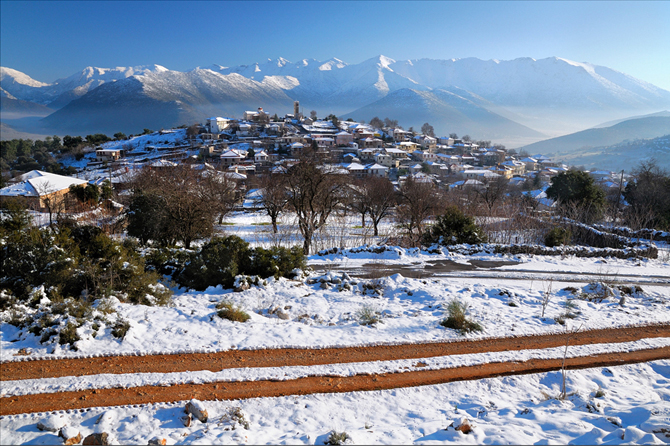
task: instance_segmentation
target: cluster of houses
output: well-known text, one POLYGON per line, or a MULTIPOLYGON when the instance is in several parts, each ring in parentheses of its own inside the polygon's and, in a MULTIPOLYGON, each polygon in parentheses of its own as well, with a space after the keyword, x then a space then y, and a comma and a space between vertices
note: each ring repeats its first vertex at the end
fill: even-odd
MULTIPOLYGON (((148 166, 155 169, 169 168, 183 163, 220 173, 244 185, 249 176, 286 169, 306 151, 317 154, 325 164, 330 164, 339 172, 358 178, 377 176, 402 182, 408 175, 421 182, 430 182, 445 188, 486 188, 493 180, 504 179, 515 185, 530 181, 535 185, 547 184, 550 178, 568 168, 546 156, 520 156, 499 146, 485 147, 473 142, 451 137, 438 137, 410 132, 399 128, 376 128, 370 125, 351 121, 321 120, 301 116, 297 102, 293 114, 287 114, 282 118, 272 117, 261 108, 255 111, 245 111, 242 119, 211 117, 185 140, 168 147, 125 150, 123 145, 109 148, 98 148, 95 152, 95 161, 90 163, 91 170, 104 164, 108 170, 100 178, 92 177, 93 182, 109 179, 117 189, 122 189, 124 184, 130 181, 138 166, 148 166), (159 151, 158 155, 141 157, 159 151)), ((1 190, 0 196, 31 196, 41 204, 39 189, 30 185, 47 174, 33 172, 17 178, 19 182, 1 190)), ((610 172, 592 172, 595 178, 607 187, 619 187, 619 179, 610 172)), ((69 184, 67 180, 50 178, 49 184, 69 184)), ((542 187, 537 187, 538 198, 542 199, 542 187)), ((74 179, 77 185, 83 180, 74 179)))
POLYGON ((545 181, 568 168, 546 156, 521 157, 500 147, 481 147, 477 143, 450 137, 438 137, 410 132, 400 128, 376 128, 368 124, 349 121, 318 120, 302 117, 296 107, 295 113, 286 115, 280 120, 276 115, 271 119, 261 107, 256 111, 245 111, 242 120, 218 117, 209 118, 201 128, 199 139, 201 146, 200 154, 213 164, 244 174, 254 174, 294 162, 306 150, 316 152, 325 163, 336 164, 354 177, 382 176, 397 180, 406 175, 412 175, 422 180, 458 187, 485 187, 488 182, 501 177, 517 183, 539 174, 545 181))

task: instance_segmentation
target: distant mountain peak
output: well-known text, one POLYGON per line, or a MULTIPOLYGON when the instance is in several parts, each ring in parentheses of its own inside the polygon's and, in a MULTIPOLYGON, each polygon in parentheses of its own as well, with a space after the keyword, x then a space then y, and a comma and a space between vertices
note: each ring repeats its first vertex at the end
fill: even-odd
POLYGON ((50 85, 36 80, 25 74, 17 70, 12 69, 7 67, 0 67, 0 81, 5 81, 11 79, 15 82, 19 84, 26 85, 32 87, 44 87, 50 85))

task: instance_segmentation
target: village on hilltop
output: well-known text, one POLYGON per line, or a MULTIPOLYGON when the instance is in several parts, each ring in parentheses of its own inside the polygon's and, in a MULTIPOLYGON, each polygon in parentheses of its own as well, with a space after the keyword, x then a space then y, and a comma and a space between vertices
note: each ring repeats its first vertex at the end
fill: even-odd
MULTIPOLYGON (((11 184, 0 191, 0 196, 19 196, 35 201, 31 208, 44 210, 44 199, 54 195, 63 195, 71 185, 80 185, 84 179, 99 186, 107 179, 117 192, 123 191, 140 168, 163 169, 185 164, 218 172, 239 185, 245 191, 248 178, 259 174, 283 172, 305 154, 316 155, 321 162, 339 173, 355 178, 386 177, 397 186, 410 177, 416 182, 432 184, 438 188, 481 191, 498 180, 517 187, 534 200, 535 210, 550 210, 555 204, 544 192, 551 178, 568 170, 568 166, 554 161, 550 157, 511 150, 490 141, 477 141, 467 135, 436 136, 430 123, 423 124, 421 133, 411 128, 404 130, 395 120, 374 118, 369 123, 339 120, 334 114, 319 120, 313 110, 309 117, 303 116, 296 100, 293 112, 281 118, 260 108, 254 111, 244 111, 242 119, 210 117, 202 124, 154 132, 146 129, 143 134, 129 137, 119 133, 113 141, 85 146, 78 159, 62 159, 61 163, 77 173, 69 180, 59 175, 33 171, 9 180, 11 184), (38 176, 43 184, 48 174, 49 188, 42 190, 32 184, 38 176)), ((590 176, 603 187, 615 194, 623 187, 618 173, 607 171, 590 171, 590 176)))

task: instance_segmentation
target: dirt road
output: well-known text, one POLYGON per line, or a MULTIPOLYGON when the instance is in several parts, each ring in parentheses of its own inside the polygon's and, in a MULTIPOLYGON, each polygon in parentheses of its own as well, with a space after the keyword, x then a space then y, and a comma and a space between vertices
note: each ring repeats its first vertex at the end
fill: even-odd
MULTIPOLYGON (((376 390, 427 385, 508 375, 537 373, 561 369, 563 359, 535 359, 530 361, 493 363, 447 369, 411 371, 399 373, 356 375, 347 377, 325 376, 315 376, 284 381, 261 381, 221 382, 202 384, 184 384, 167 387, 145 386, 126 389, 104 389, 7 397, 1 399, 0 415, 82 409, 93 407, 98 407, 180 401, 196 398, 202 400, 224 400, 319 393, 332 393, 376 390)), ((617 365, 670 358, 670 347, 622 353, 611 353, 566 359, 566 369, 573 369, 617 365)))
MULTIPOLYGON (((306 366, 326 364, 427 358, 438 356, 560 347, 566 344, 566 334, 552 334, 548 335, 527 336, 431 343, 313 349, 285 349, 237 350, 214 353, 203 353, 133 356, 116 356, 89 358, 7 362, 0 364, 0 381, 90 375, 106 373, 116 374, 137 373, 160 373, 208 370, 216 372, 227 368, 258 367, 306 366)), ((670 323, 654 325, 592 330, 572 333, 569 345, 584 345, 602 343, 617 343, 634 341, 645 338, 670 337, 670 323)))

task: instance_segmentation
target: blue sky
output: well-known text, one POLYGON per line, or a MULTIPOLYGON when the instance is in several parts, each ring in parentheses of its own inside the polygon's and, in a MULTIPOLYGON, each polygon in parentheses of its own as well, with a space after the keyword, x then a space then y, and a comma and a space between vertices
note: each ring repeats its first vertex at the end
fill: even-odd
POLYGON ((381 54, 397 60, 425 58, 442 59, 473 57, 506 60, 521 57, 543 58, 553 56, 610 67, 670 90, 670 1, 613 1, 578 2, 490 1, 475 2, 443 1, 413 2, 393 1, 357 2, 350 1, 169 2, 81 1, 77 2, 9 1, 1 0, 0 64, 23 72, 40 81, 49 82, 68 76, 88 66, 106 67, 157 64, 182 71, 215 63, 226 66, 246 64, 282 57, 294 62, 306 58, 325 60, 336 57, 348 63, 358 63, 381 54))

